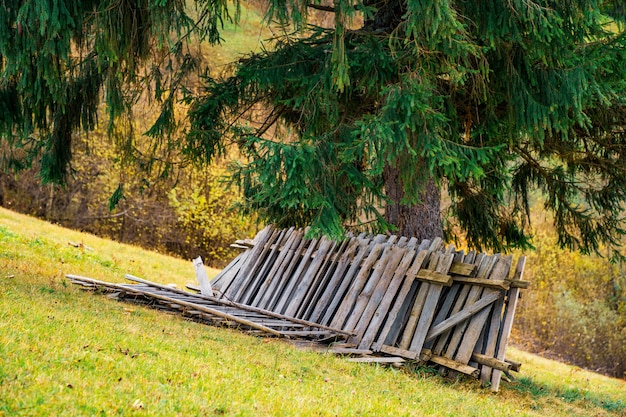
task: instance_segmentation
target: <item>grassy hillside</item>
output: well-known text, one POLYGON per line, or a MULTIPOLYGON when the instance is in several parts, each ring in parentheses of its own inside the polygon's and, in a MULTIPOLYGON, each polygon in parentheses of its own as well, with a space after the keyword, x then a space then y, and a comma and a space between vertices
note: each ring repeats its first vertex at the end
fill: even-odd
POLYGON ((183 284, 193 282, 194 272, 190 262, 116 243, 62 228, 0 208, 0 415, 13 416, 159 415, 204 416, 349 415, 372 416, 626 416, 626 383, 510 349, 510 358, 524 362, 518 382, 504 383, 499 394, 493 394, 474 381, 444 379, 425 367, 409 371, 348 362, 334 356, 301 351, 280 340, 249 336, 237 331, 206 326, 184 320, 177 316, 109 299, 104 296, 84 292, 64 281, 63 274, 70 273, 111 281, 122 281, 125 272, 163 283, 183 284))

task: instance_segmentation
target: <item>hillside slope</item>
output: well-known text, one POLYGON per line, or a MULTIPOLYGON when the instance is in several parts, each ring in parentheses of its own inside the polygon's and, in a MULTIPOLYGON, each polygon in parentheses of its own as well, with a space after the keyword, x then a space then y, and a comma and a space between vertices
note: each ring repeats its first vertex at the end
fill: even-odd
POLYGON ((47 415, 232 415, 255 416, 293 415, 452 416, 626 416, 626 383, 511 349, 510 358, 524 362, 518 381, 503 384, 500 393, 492 394, 472 380, 445 379, 424 368, 402 370, 348 362, 338 357, 301 351, 279 340, 248 336, 237 331, 206 326, 145 307, 118 302, 101 295, 86 293, 66 283, 63 274, 70 273, 111 281, 122 281, 125 272, 163 283, 175 283, 180 286, 193 281, 192 263, 65 229, 0 208, 0 415, 42 416, 47 415))

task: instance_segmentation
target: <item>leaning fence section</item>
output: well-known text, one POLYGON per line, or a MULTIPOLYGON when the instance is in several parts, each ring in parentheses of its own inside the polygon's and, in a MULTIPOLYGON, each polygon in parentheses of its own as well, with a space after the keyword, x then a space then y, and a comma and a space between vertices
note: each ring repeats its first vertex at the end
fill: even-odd
POLYGON ((497 391, 502 373, 516 368, 516 364, 506 360, 505 351, 511 330, 520 289, 526 288, 528 283, 522 280, 525 258, 521 257, 514 268, 511 256, 459 251, 453 245, 445 246, 441 239, 419 241, 403 237, 378 235, 374 236, 358 235, 338 242, 327 238, 307 239, 305 230, 266 227, 251 241, 237 241, 236 246, 246 249, 213 280, 212 286, 217 292, 218 298, 341 330, 349 334, 348 344, 356 351, 420 361, 426 361, 476 377, 497 391))

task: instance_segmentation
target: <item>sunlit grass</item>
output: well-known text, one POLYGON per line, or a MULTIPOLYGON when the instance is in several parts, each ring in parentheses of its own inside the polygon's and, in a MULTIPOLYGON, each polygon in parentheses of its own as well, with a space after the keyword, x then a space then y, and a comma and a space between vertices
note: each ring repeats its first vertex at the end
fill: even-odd
POLYGON ((103 295, 88 293, 66 282, 63 274, 70 273, 111 281, 122 281, 125 273, 180 286, 195 280, 191 262, 158 254, 51 225, 41 221, 0 209, 0 416, 85 416, 92 415, 209 416, 230 415, 247 416, 551 416, 617 416, 626 414, 626 387, 623 381, 611 379, 512 349, 511 357, 524 363, 518 383, 504 383, 498 395, 480 387, 476 381, 441 377, 429 369, 406 370, 351 363, 334 356, 302 351, 281 340, 250 336, 231 329, 221 329, 187 321, 178 316, 140 306, 114 301, 103 295), (68 242, 84 244, 82 249, 71 246, 68 242))

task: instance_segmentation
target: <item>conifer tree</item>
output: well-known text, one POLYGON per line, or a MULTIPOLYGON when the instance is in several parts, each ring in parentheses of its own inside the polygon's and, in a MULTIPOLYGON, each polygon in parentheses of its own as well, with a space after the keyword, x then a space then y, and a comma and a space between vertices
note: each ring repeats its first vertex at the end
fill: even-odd
POLYGON ((623 211, 626 195, 626 37, 622 2, 583 0, 492 0, 488 1, 334 0, 331 6, 300 0, 270 0, 270 18, 282 24, 295 23, 295 30, 276 38, 272 47, 237 62, 232 76, 224 79, 206 78, 204 93, 191 100, 191 128, 184 148, 189 154, 205 162, 224 150, 225 138, 233 138, 250 161, 236 168, 234 178, 244 189, 249 209, 280 225, 312 225, 312 231, 338 236, 347 228, 373 219, 377 230, 392 228, 405 235, 431 239, 456 225, 470 246, 498 250, 529 246, 529 198, 534 189, 545 196, 545 209, 553 214, 560 245, 585 252, 598 251, 604 243, 616 249, 624 232, 623 211), (312 8, 334 14, 334 25, 329 29, 306 24, 312 8), (449 207, 441 213, 441 192, 449 194, 449 207))
POLYGON ((142 94, 148 92, 153 100, 160 102, 162 111, 156 123, 148 134, 155 137, 169 133, 174 123, 173 108, 184 79, 197 65, 197 59, 188 43, 207 39, 211 44, 219 41, 219 28, 224 19, 230 19, 225 0, 2 0, 0 4, 0 151, 2 167, 21 169, 38 160, 41 167, 41 177, 44 182, 63 183, 68 176, 73 133, 93 130, 97 124, 99 103, 105 105, 110 135, 118 141, 125 158, 132 154, 136 135, 133 131, 132 108, 142 94))
MULTIPOLYGON (((207 79, 202 95, 188 94, 190 130, 180 146, 194 160, 207 164, 233 140, 248 161, 235 168, 233 177, 248 197, 246 208, 279 225, 312 225, 312 231, 338 236, 347 228, 371 226, 380 232, 394 227, 401 234, 432 238, 456 224, 471 246, 498 250, 529 245, 528 226, 529 194, 536 188, 545 195, 545 209, 553 213, 561 245, 586 252, 598 250, 603 243, 617 247, 624 232, 622 210, 626 194, 625 112, 626 82, 624 12, 621 2, 601 0, 505 1, 334 0, 331 5, 299 0, 269 0, 268 20, 282 25, 284 33, 266 49, 239 61, 229 79, 207 79), (331 29, 308 25, 309 13, 315 9, 334 15, 331 29), (441 214, 441 193, 449 195, 449 208, 441 214)), ((192 32, 216 42, 220 20, 228 17, 225 0, 86 0, 4 1, 0 10, 0 145, 6 165, 18 167, 40 157, 44 181, 62 181, 68 172, 72 133, 95 127, 98 104, 103 97, 109 113, 109 128, 132 153, 132 131, 122 129, 139 92, 149 90, 163 102, 162 113, 149 135, 169 137, 178 84, 196 63, 186 46, 192 32), (191 19, 185 4, 197 5, 199 19, 191 19)))

